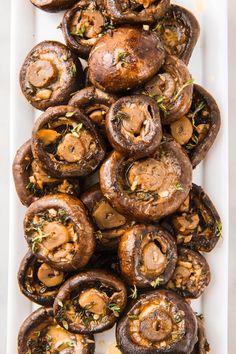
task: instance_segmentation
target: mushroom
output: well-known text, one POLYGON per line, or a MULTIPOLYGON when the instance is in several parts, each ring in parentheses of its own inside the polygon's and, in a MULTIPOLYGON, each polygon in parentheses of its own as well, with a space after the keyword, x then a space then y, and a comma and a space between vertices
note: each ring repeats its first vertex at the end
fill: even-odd
POLYGON ((164 220, 167 223, 171 223, 173 230, 175 236, 178 244, 192 249, 196 251, 205 252, 210 252, 216 245, 222 234, 222 224, 218 213, 209 197, 200 186, 193 184, 190 192, 184 203, 180 207, 174 214, 164 220))
POLYGON ((152 26, 152 30, 155 31, 162 40, 166 51, 169 55, 173 55, 181 59, 184 63, 188 64, 194 49, 199 37, 200 31, 199 23, 194 15, 186 9, 180 6, 176 5, 171 5, 162 18, 158 19, 158 21, 152 26))
POLYGON ((91 121, 86 117, 77 109, 71 106, 59 106, 50 108, 40 116, 34 125, 32 135, 32 150, 34 158, 40 160, 43 164, 45 169, 51 176, 58 177, 66 177, 85 176, 90 174, 96 170, 105 155, 105 148, 102 139, 91 121), (52 135, 50 140, 48 134, 52 135))
POLYGON ((206 354, 210 352, 211 351, 210 346, 207 340, 206 335, 205 328, 204 319, 202 315, 197 315, 198 331, 198 341, 195 345, 194 349, 191 354, 206 354))
POLYGON ((99 184, 95 184, 81 195, 81 200, 86 206, 93 220, 96 227, 95 236, 97 240, 97 245, 99 249, 104 250, 112 249, 116 249, 121 237, 125 232, 133 223, 132 221, 128 221, 125 217, 116 211, 111 205, 108 200, 103 195, 100 189, 99 184))
POLYGON ((31 204, 26 213, 24 220, 25 237, 28 244, 35 256, 57 270, 68 271, 76 270, 85 266, 88 262, 93 253, 95 246, 94 231, 83 204, 79 199, 63 194, 47 195, 39 199, 31 204))
POLYGON ((142 157, 150 155, 157 149, 161 141, 162 135, 162 131, 159 111, 155 101, 153 99, 143 95, 134 95, 132 96, 128 96, 121 98, 113 104, 110 108, 106 118, 106 130, 109 141, 115 150, 126 155, 137 157, 142 157))
POLYGON ((200 297, 203 293, 205 289, 208 285, 210 281, 210 268, 205 258, 199 253, 183 247, 179 247, 178 252, 178 258, 176 268, 171 278, 167 284, 165 288, 175 291, 184 297, 194 299, 200 297))
POLYGON ((40 161, 36 161, 33 157, 31 147, 31 140, 27 140, 18 150, 15 156, 13 163, 13 174, 15 185, 16 190, 19 198, 22 204, 28 206, 34 201, 40 197, 48 194, 63 193, 70 194, 78 197, 80 190, 80 184, 77 178, 64 179, 54 178, 50 176, 44 171, 40 161))
POLYGON ((169 124, 174 122, 183 117, 189 111, 192 102, 193 86, 193 81, 187 67, 183 61, 173 56, 167 56, 165 63, 158 74, 145 84, 145 86, 137 92, 141 91, 144 94, 146 94, 155 99, 162 114, 162 124, 169 124))
POLYGON ((164 61, 164 50, 160 40, 154 33, 126 26, 115 29, 108 33, 98 40, 90 53, 88 64, 88 71, 89 79, 93 85, 102 90, 109 92, 115 92, 124 91, 138 86, 151 78, 157 73, 164 61))
POLYGON ((31 251, 28 251, 21 263, 19 268, 18 275, 18 281, 21 292, 28 298, 32 301, 43 306, 52 306, 56 295, 60 287, 66 279, 67 274, 57 270, 53 268, 49 265, 38 259, 33 255, 31 251))
POLYGON ((20 70, 20 83, 22 92, 28 101, 36 108, 41 110, 45 110, 49 107, 67 103, 70 97, 70 94, 80 88, 83 83, 83 71, 82 66, 78 58, 64 44, 54 41, 45 41, 36 45, 27 56, 20 70))
POLYGON ((153 155, 143 159, 127 158, 116 151, 113 152, 102 165, 100 171, 100 184, 102 192, 114 208, 123 215, 139 221, 154 221, 159 219, 176 211, 181 204, 186 198, 191 187, 192 171, 191 164, 185 153, 181 149, 180 145, 175 142, 169 137, 165 137, 163 142, 153 155))
POLYGON ((143 23, 153 23, 158 19, 163 17, 170 4, 170 0, 124 0, 126 1, 118 0, 104 0, 104 4, 112 20, 116 23, 132 23, 136 24, 143 23))
POLYGON ((64 10, 72 6, 76 3, 77 0, 30 0, 32 4, 39 8, 40 9, 49 12, 58 12, 62 10, 64 10))
POLYGON ((97 5, 95 1, 83 0, 79 0, 74 7, 70 9, 64 14, 62 22, 62 29, 65 41, 68 47, 75 52, 81 57, 87 59, 93 45, 96 44, 97 40, 101 37, 111 28, 113 28, 111 21, 105 14, 102 8, 97 5))
POLYGON ((52 308, 45 308, 41 307, 27 317, 23 324, 21 326, 18 336, 18 354, 35 353, 53 353, 78 354, 76 353, 85 354, 93 354, 95 351, 94 338, 92 335, 76 334, 69 333, 66 329, 60 327, 56 322, 53 316, 53 312, 52 308))
POLYGON ((128 229, 121 238, 119 245, 118 253, 121 273, 125 278, 129 285, 134 285, 139 288, 155 288, 164 284, 171 278, 174 272, 177 260, 177 250, 175 241, 170 234, 159 226, 138 224, 128 229))
POLYGON ((158 290, 141 295, 138 299, 133 302, 124 315, 119 321, 117 325, 116 332, 117 343, 123 354, 137 354, 176 353, 187 354, 191 353, 197 340, 197 321, 194 313, 190 306, 178 295, 173 292, 165 290, 158 290))
POLYGON ((61 288, 54 302, 54 313, 56 321, 63 327, 66 322, 66 326, 71 333, 79 333, 84 334, 101 332, 112 327, 125 307, 126 303, 126 290, 124 284, 115 276, 105 271, 99 270, 89 270, 91 271, 82 272, 67 280, 61 288))

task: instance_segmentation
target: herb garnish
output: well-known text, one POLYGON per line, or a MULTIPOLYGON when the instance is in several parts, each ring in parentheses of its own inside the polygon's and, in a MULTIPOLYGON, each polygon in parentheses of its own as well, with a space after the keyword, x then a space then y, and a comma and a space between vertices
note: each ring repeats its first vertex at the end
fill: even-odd
POLYGON ((78 134, 82 128, 83 124, 81 123, 77 124, 72 130, 71 128, 71 133, 75 133, 78 134))
POLYGON ((222 237, 222 223, 219 221, 217 221, 216 224, 216 229, 217 233, 215 234, 219 237, 222 237))
POLYGON ((82 38, 84 37, 85 31, 86 30, 85 27, 82 27, 78 28, 77 26, 76 31, 70 33, 73 35, 78 36, 82 38))
POLYGON ((74 76, 75 77, 77 73, 77 68, 74 62, 73 64, 72 62, 71 67, 71 72, 72 76, 74 76))
POLYGON ((172 100, 172 102, 175 102, 182 93, 184 89, 193 84, 194 81, 195 80, 191 79, 189 80, 179 89, 175 95, 172 100))
POLYGON ((115 303, 111 303, 108 305, 108 309, 112 311, 115 316, 115 317, 119 317, 120 311, 121 311, 119 306, 115 303))
POLYGON ((198 105, 193 112, 188 115, 192 120, 192 124, 195 128, 195 118, 196 114, 200 112, 205 106, 205 104, 202 100, 198 105))
POLYGON ((118 53, 115 59, 115 63, 118 64, 119 62, 123 63, 127 63, 127 61, 128 53, 124 52, 118 52, 118 53))
POLYGON ((155 278, 157 279, 153 281, 149 284, 154 288, 155 288, 160 285, 160 284, 163 280, 163 279, 159 277, 157 278, 155 278))
POLYGON ((134 315, 128 315, 128 318, 132 320, 137 320, 139 318, 138 315, 132 314, 134 315))
POLYGON ((120 111, 118 111, 117 114, 114 115, 111 119, 111 121, 117 124, 119 124, 122 120, 127 118, 129 117, 127 113, 120 111))
POLYGON ((41 244, 44 238, 48 237, 48 233, 47 235, 46 233, 42 231, 40 227, 33 228, 35 229, 33 230, 37 231, 38 235, 38 236, 33 237, 32 240, 32 252, 35 253, 38 249, 39 244, 41 244))
POLYGON ((137 288, 135 284, 134 287, 130 289, 131 291, 131 295, 129 297, 133 299, 137 299, 138 293, 137 292, 137 288))
POLYGON ((182 183, 177 183, 175 186, 176 191, 180 191, 184 189, 183 188, 181 184, 182 183))

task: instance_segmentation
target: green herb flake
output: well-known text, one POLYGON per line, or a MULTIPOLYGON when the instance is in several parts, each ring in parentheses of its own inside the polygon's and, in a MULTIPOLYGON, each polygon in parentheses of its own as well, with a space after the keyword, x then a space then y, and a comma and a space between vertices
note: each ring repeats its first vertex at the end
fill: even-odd
POLYGON ((130 289, 131 291, 131 295, 129 297, 133 299, 137 299, 138 293, 137 292, 137 288, 135 284, 134 287, 130 289))
POLYGON ((67 112, 65 115, 65 117, 69 118, 73 116, 75 113, 76 112, 67 112))
POLYGON ((194 80, 192 79, 189 80, 179 89, 175 95, 172 100, 172 102, 175 102, 182 93, 184 90, 184 89, 193 84, 194 80))
POLYGON ((181 184, 179 183, 178 182, 175 186, 176 191, 180 191, 184 189, 183 188, 181 184))
POLYGON ((197 113, 198 113, 205 108, 205 104, 202 100, 197 106, 193 112, 189 114, 189 116, 192 120, 192 124, 195 128, 195 117, 197 113))
POLYGON ((86 30, 85 27, 81 27, 77 26, 76 30, 73 32, 71 32, 71 35, 78 36, 82 38, 83 38, 86 30))
POLYGON ((75 77, 77 73, 77 68, 74 62, 73 64, 72 62, 71 67, 71 72, 72 76, 74 76, 75 77))
POLYGON ((137 320, 139 317, 137 315, 133 314, 134 315, 128 315, 128 318, 132 320, 137 320))
POLYGON ((128 53, 124 52, 119 52, 117 55, 115 61, 117 65, 119 62, 126 63, 127 61, 127 59, 128 53))
POLYGON ((163 280, 163 279, 159 277, 157 278, 155 278, 157 279, 153 281, 149 284, 154 288, 155 288, 160 285, 160 284, 163 280))
POLYGON ((222 237, 222 223, 219 221, 217 221, 216 224, 216 234, 218 237, 222 237))
POLYGON ((80 123, 77 125, 72 129, 71 130, 72 133, 77 133, 78 134, 82 128, 83 124, 81 123, 80 123))
POLYGON ((38 249, 39 244, 42 243, 43 239, 47 237, 48 237, 48 233, 47 235, 46 233, 42 231, 40 227, 38 227, 34 230, 36 230, 38 234, 38 236, 33 237, 32 240, 32 252, 35 253, 38 249))
POLYGON ((119 306, 115 303, 111 303, 108 305, 108 309, 112 311, 115 316, 115 317, 119 317, 120 311, 121 311, 119 306))
POLYGON ((68 322, 66 320, 62 320, 62 324, 65 329, 68 330, 69 326, 68 327, 68 322))
POLYGON ((155 27, 154 26, 153 31, 160 31, 162 27, 162 24, 161 23, 157 23, 155 27))

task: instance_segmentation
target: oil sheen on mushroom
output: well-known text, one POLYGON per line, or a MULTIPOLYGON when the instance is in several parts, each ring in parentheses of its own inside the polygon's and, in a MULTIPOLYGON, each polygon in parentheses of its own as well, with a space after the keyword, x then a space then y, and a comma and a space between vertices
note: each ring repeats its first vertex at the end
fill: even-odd
POLYGON ((88 262, 94 250, 95 242, 93 232, 94 231, 85 209, 81 201, 73 197, 66 195, 58 194, 43 197, 31 204, 26 213, 24 223, 25 236, 29 246, 36 257, 47 263, 54 268, 63 271, 72 271, 85 266, 88 262))
POLYGON ((53 317, 53 311, 50 307, 48 309, 41 307, 30 315, 24 322, 21 327, 18 336, 18 353, 21 354, 47 353, 84 354, 93 354, 95 349, 94 338, 92 335, 73 334, 58 325, 53 317))
POLYGON ((28 101, 36 108, 41 110, 45 110, 49 107, 67 103, 70 97, 70 94, 80 88, 83 83, 83 73, 82 66, 78 58, 64 44, 54 41, 45 41, 36 45, 27 56, 21 68, 20 75, 20 83, 22 92, 28 101))
POLYGON ((174 353, 189 354, 193 349, 194 345, 197 341, 197 322, 195 314, 189 305, 178 295, 170 291, 162 290, 158 290, 141 295, 131 306, 127 312, 117 325, 116 333, 117 343, 123 354, 135 354, 174 353))
POLYGON ((157 148, 161 141, 162 135, 162 130, 159 112, 156 103, 153 99, 143 95, 134 95, 132 96, 127 96, 120 99, 111 106, 106 118, 106 130, 109 141, 115 150, 127 155, 141 157, 151 155, 157 148))
POLYGON ((72 6, 76 3, 76 0, 30 0, 32 4, 39 8, 40 9, 49 12, 58 12, 62 10, 66 9, 72 6))
POLYGON ((54 302, 54 313, 56 321, 63 327, 65 327, 65 323, 71 333, 96 333, 101 332, 112 327, 117 320, 126 305, 126 290, 124 284, 115 276, 105 271, 99 270, 91 270, 89 271, 80 273, 69 279, 61 288, 54 302))
POLYGON ((174 272, 177 260, 177 248, 174 240, 170 234, 159 226, 145 225, 139 224, 132 227, 128 230, 125 233, 121 238, 118 252, 120 263, 120 269, 122 274, 125 278, 129 285, 134 285, 141 288, 155 288, 168 282, 174 272))

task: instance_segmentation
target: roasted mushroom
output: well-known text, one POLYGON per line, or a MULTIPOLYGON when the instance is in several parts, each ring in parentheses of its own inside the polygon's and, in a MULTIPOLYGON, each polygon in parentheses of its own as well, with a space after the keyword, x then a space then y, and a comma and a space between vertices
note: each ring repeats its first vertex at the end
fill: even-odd
POLYGON ((173 275, 169 281, 166 286, 167 289, 172 290, 178 293, 182 296, 186 298, 197 298, 201 296, 205 289, 208 285, 210 281, 210 269, 208 264, 205 258, 199 253, 183 247, 178 248, 178 256, 177 265, 173 275))
POLYGON ((89 79, 93 85, 108 92, 115 92, 124 91, 138 86, 151 78, 157 73, 164 61, 164 49, 159 38, 152 32, 146 31, 139 29, 126 26, 118 28, 113 30, 109 33, 105 34, 96 44, 90 53, 88 64, 89 79))
POLYGON ((207 340, 205 330, 204 320, 202 315, 197 315, 198 331, 198 341, 195 346, 193 352, 190 354, 206 354, 211 351, 210 348, 210 346, 207 340))
POLYGON ((56 321, 62 326, 68 328, 71 333, 96 333, 101 332, 112 327, 117 320, 126 305, 126 290, 124 284, 115 276, 105 271, 97 270, 92 270, 86 272, 80 273, 69 279, 61 288, 54 302, 54 313, 56 321))
POLYGON ((191 164, 187 156, 182 150, 179 144, 166 136, 164 141, 152 156, 142 159, 127 158, 116 151, 112 152, 111 154, 103 164, 100 170, 100 184, 102 192, 114 208, 123 215, 130 217, 135 220, 142 221, 154 221, 159 219, 176 211, 181 204, 186 198, 191 187, 192 171, 191 164))
POLYGON ((162 40, 166 51, 169 55, 173 55, 177 57, 187 64, 188 64, 195 46, 197 42, 200 32, 199 24, 195 16, 190 12, 186 9, 180 6, 176 5, 171 5, 163 17, 160 19, 153 25, 152 30, 156 32, 162 40))
POLYGON ((73 8, 69 9, 64 15, 62 22, 62 29, 66 44, 70 48, 75 52, 81 57, 85 59, 88 58, 90 52, 92 47, 97 41, 101 37, 110 29, 113 28, 111 21, 104 13, 101 7, 97 6, 95 1, 87 0, 79 0, 73 8))
POLYGON ((112 105, 106 117, 106 130, 109 141, 115 150, 126 155, 137 157, 142 157, 151 155, 158 147, 161 141, 162 135, 162 131, 159 111, 155 101, 150 97, 142 95, 135 95, 131 96, 128 96, 121 98, 112 105))
POLYGON ((177 240, 177 243, 197 251, 206 252, 210 252, 216 245, 219 239, 222 235, 222 224, 218 213, 209 197, 200 186, 193 184, 189 195, 176 212, 168 218, 167 217, 166 222, 170 222, 177 240))
POLYGON ((140 91, 144 94, 146 94, 155 99, 161 111, 162 115, 162 124, 169 124, 176 121, 184 116, 189 110, 191 106, 192 101, 193 85, 193 81, 186 65, 181 60, 176 57, 172 56, 168 56, 160 72, 149 81, 140 91))
POLYGON ((27 56, 22 66, 20 73, 20 83, 22 92, 28 101, 37 109, 44 110, 49 107, 67 103, 71 93, 79 89, 83 83, 83 73, 82 66, 77 56, 70 51, 64 44, 54 41, 45 41, 36 45, 27 56))
POLYGON ((54 268, 63 271, 72 271, 84 267, 88 262, 95 248, 95 241, 93 233, 93 228, 85 210, 84 206, 81 201, 76 198, 64 194, 57 194, 43 197, 31 204, 26 213, 24 220, 25 237, 28 244, 35 256, 47 263, 54 268))
POLYGON ((39 304, 43 306, 52 306, 56 295, 60 287, 63 283, 68 275, 53 268, 49 265, 38 259, 29 251, 28 252, 23 259, 20 265, 18 273, 18 281, 21 292, 28 298, 32 301, 39 304))
POLYGON ((29 140, 21 146, 17 152, 13 164, 13 175, 16 189, 18 196, 21 201, 23 205, 29 206, 32 202, 36 200, 40 197, 49 194, 64 193, 73 195, 78 197, 80 190, 80 186, 78 178, 62 179, 54 178, 48 175, 43 169, 39 161, 36 161, 33 157, 31 147, 31 140, 29 140))
POLYGON ((120 263, 120 268, 121 272, 128 284, 137 286, 139 288, 155 288, 160 285, 166 284, 172 276, 174 272, 177 260, 177 250, 175 241, 170 234, 159 226, 138 224, 129 229, 121 238, 118 252, 120 263))
POLYGON ((121 237, 124 233, 134 222, 127 221, 125 217, 117 212, 111 205, 107 199, 103 195, 100 189, 99 184, 96 184, 83 193, 81 197, 81 201, 85 204, 89 211, 89 213, 93 220, 97 230, 96 229, 95 235, 99 249, 105 250, 108 249, 116 249, 121 237))
POLYGON ((41 307, 30 315, 21 326, 18 337, 18 354, 54 353, 73 354, 93 354, 95 349, 94 338, 92 335, 87 335, 73 334, 62 328, 57 324, 53 317, 53 311, 50 307, 48 309, 41 307))
POLYGON ((215 100, 205 89, 198 85, 194 85, 193 98, 192 104, 189 112, 179 120, 170 125, 170 132, 177 142, 181 144, 188 154, 194 168, 204 159, 215 140, 219 131, 221 123, 221 118, 219 109, 215 100))
POLYGON ((49 12, 57 12, 68 8, 72 6, 76 3, 77 0, 30 0, 32 4, 41 9, 42 10, 49 12))
POLYGON ((192 351, 197 340, 197 322, 196 317, 190 306, 178 295, 173 292, 164 290, 158 290, 141 295, 136 302, 135 301, 122 319, 118 322, 116 333, 117 343, 123 354, 154 354, 159 353, 188 354, 192 351))
POLYGON ((104 159, 105 153, 105 148, 102 140, 93 123, 77 109, 71 106, 59 106, 50 108, 40 116, 34 125, 32 135, 32 150, 34 158, 40 160, 43 164, 46 171, 53 177, 66 177, 85 176, 90 174, 96 170, 100 163, 104 159))
POLYGON ((112 19, 116 23, 152 23, 163 16, 168 8, 171 0, 104 0, 104 4, 108 12, 112 19))

